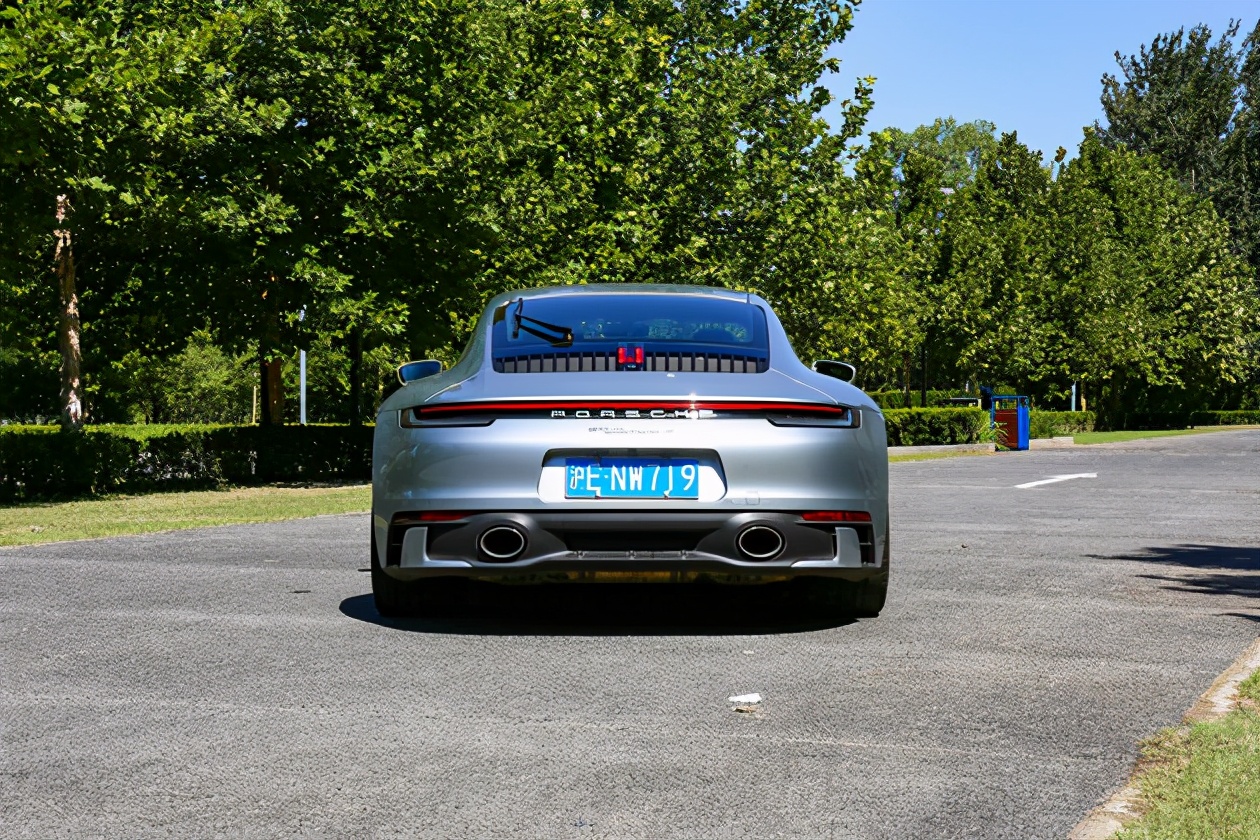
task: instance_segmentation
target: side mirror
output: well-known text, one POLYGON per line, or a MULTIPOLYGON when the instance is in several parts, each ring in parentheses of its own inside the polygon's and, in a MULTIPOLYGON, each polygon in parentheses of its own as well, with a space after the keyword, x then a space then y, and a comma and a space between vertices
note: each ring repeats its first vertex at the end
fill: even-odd
POLYGON ((851 382, 856 376, 857 371, 855 367, 849 363, 831 360, 817 360, 813 365, 812 369, 817 372, 847 382, 851 382))
POLYGON ((438 374, 442 371, 442 362, 430 359, 419 361, 412 361, 402 364, 397 370, 397 375, 401 384, 405 385, 410 382, 438 374))

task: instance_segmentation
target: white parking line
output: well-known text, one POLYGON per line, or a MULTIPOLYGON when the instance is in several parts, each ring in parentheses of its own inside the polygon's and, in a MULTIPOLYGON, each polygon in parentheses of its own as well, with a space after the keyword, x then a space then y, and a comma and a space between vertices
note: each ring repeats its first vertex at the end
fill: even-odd
POLYGON ((1026 483, 1014 486, 1018 489, 1026 489, 1038 486, 1070 480, 1085 478, 1097 478, 1097 473, 1084 473, 1078 474, 1060 475, 1041 480, 1026 483))

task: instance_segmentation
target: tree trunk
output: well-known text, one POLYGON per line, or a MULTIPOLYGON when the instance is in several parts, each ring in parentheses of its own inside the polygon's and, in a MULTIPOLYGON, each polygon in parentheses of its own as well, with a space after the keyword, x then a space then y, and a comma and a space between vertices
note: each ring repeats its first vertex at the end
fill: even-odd
POLYGON ((67 195, 58 195, 55 215, 59 226, 54 232, 55 241, 54 270, 58 280, 60 303, 60 314, 58 330, 58 341, 61 358, 60 372, 61 384, 60 402, 62 407, 60 420, 62 428, 68 431, 78 431, 82 429, 84 413, 81 374, 81 327, 79 314, 71 231, 67 221, 72 209, 67 195))
POLYGON ((920 407, 927 408, 928 374, 928 364, 929 360, 928 339, 925 335, 921 350, 921 361, 922 371, 921 390, 920 407))
POLYGON ((260 360, 260 421, 262 425, 281 425, 284 421, 284 400, 282 375, 283 359, 278 357, 270 358, 263 356, 260 360))
MULTIPOLYGON (((264 324, 259 342, 259 379, 260 421, 261 425, 282 425, 284 421, 283 358, 279 353, 280 333, 280 314, 273 296, 271 303, 271 311, 264 315, 264 324)), ((270 275, 268 280, 275 282, 275 275, 270 275)))
POLYGON ((362 365, 362 331, 360 327, 356 326, 351 328, 349 335, 350 370, 349 374, 350 396, 350 413, 349 424, 354 427, 361 426, 363 410, 362 365))

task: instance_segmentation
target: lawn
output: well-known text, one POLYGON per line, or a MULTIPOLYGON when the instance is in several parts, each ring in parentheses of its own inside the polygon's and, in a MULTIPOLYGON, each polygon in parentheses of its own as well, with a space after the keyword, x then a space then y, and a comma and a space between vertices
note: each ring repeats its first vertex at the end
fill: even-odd
POLYGON ((1239 685, 1240 707, 1219 720, 1166 730, 1148 741, 1144 746, 1137 777, 1143 815, 1117 835, 1116 840, 1253 840, 1260 837, 1260 670, 1239 685))
POLYGON ((1234 431, 1259 428, 1255 426, 1212 426, 1175 430, 1117 431, 1078 433, 1073 436, 1075 444, 1094 444, 1120 442, 1152 438, 1201 434, 1224 431, 1234 431))
POLYGON ((891 455, 889 459, 889 463, 936 460, 938 459, 977 456, 992 456, 996 452, 988 451, 961 451, 959 452, 932 452, 891 455))
POLYGON ((258 487, 224 490, 120 496, 67 502, 27 504, 0 508, 0 546, 13 546, 210 526, 282 520, 329 514, 367 512, 370 507, 370 485, 326 487, 258 487))

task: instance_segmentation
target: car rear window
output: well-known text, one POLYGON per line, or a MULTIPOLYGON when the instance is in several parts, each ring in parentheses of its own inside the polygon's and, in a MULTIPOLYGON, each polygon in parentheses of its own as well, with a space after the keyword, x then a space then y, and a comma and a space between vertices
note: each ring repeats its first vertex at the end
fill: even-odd
POLYGON ((599 294, 516 299, 495 310, 491 346, 496 369, 502 372, 541 372, 559 370, 711 370, 723 372, 760 372, 768 367, 768 343, 766 319, 761 309, 751 303, 715 297, 681 294, 599 294))

